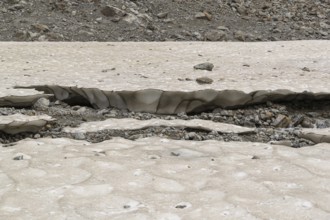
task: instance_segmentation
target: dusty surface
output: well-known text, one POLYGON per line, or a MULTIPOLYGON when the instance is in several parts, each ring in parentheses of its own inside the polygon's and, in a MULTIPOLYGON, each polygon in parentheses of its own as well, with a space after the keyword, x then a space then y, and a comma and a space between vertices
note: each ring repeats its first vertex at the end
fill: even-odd
POLYGON ((43 219, 185 219, 316 219, 325 220, 330 218, 329 194, 330 188, 329 164, 330 144, 320 144, 310 148, 295 149, 282 146, 272 146, 268 144, 208 141, 203 142, 185 141, 178 141, 156 138, 150 138, 133 141, 116 138, 111 140, 96 144, 66 139, 54 139, 24 140, 11 147, 0 148, 1 183, 0 217, 4 219, 24 219, 37 217, 43 219))
POLYGON ((13 86, 48 85, 75 86, 87 88, 97 88, 101 90, 111 91, 125 90, 134 91, 144 89, 158 89, 168 91, 192 91, 208 89, 221 90, 229 89, 247 92, 252 92, 258 90, 267 90, 286 89, 297 92, 307 91, 312 92, 329 92, 330 70, 330 41, 297 41, 293 42, 231 43, 217 42, 219 43, 193 42, 175 43, 171 42, 157 43, 134 43, 130 42, 120 43, 101 43, 97 42, 87 43, 28 43, 0 42, 1 51, 0 58, 1 64, 0 68, 1 80, 0 97, 11 95, 13 86), (199 70, 194 70, 193 66, 206 62, 211 62, 215 66, 213 71, 199 70), (214 80, 212 84, 198 84, 195 79, 204 75, 214 80))
POLYGON ((0 41, 130 41, 186 41, 190 40, 199 41, 207 40, 214 41, 266 41, 312 39, 330 39, 329 26, 330 14, 329 10, 330 4, 329 0, 274 0, 270 1, 258 0, 209 0, 205 1, 195 0, 175 0, 171 1, 157 0, 140 0, 136 1, 124 0, 81 0, 77 1, 59 0, 31 0, 27 1, 21 0, 5 0, 0 2, 0 30, 1 34, 0 41))

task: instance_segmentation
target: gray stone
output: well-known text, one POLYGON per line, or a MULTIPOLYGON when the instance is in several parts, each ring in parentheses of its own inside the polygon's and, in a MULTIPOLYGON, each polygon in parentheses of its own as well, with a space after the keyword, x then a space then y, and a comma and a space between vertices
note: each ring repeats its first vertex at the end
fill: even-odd
POLYGON ((72 134, 73 138, 79 140, 85 140, 86 138, 85 134, 80 132, 78 133, 76 133, 72 134))
POLYGON ((23 160, 24 158, 24 156, 23 155, 20 155, 16 156, 12 159, 15 160, 23 160))
POLYGON ((50 104, 50 101, 46 98, 41 98, 39 99, 34 103, 33 108, 37 109, 44 110, 48 108, 50 104))
POLYGON ((240 41, 245 41, 246 40, 246 36, 244 32, 240 31, 236 31, 234 34, 234 38, 240 41))
POLYGON ((161 18, 166 18, 168 14, 168 12, 160 12, 162 13, 158 13, 157 16, 158 18, 163 19, 161 18))
POLYGON ((302 70, 308 72, 310 72, 310 69, 306 67, 303 67, 302 70))
POLYGON ((213 82, 213 80, 211 78, 207 77, 200 77, 196 79, 196 82, 199 84, 212 84, 213 82))
POLYGON ((50 30, 50 29, 47 25, 41 24, 33 24, 32 27, 39 32, 49 32, 50 30))
POLYGON ((225 31, 219 30, 209 30, 211 31, 207 31, 204 35, 205 39, 209 41, 226 41, 227 39, 227 35, 225 31))
POLYGON ((198 64, 194 66, 194 69, 201 70, 205 70, 212 71, 214 67, 214 66, 213 64, 209 62, 205 62, 205 63, 198 64))
POLYGON ((15 11, 19 10, 24 9, 24 5, 22 4, 15 4, 9 7, 8 8, 9 11, 15 11))
POLYGON ((111 6, 108 5, 101 9, 101 12, 104 16, 109 17, 113 17, 117 16, 122 17, 126 15, 126 12, 125 12, 118 8, 111 6))
POLYGON ((287 116, 280 114, 280 116, 279 114, 273 123, 273 126, 282 128, 286 128, 289 127, 289 126, 291 122, 291 121, 287 116))

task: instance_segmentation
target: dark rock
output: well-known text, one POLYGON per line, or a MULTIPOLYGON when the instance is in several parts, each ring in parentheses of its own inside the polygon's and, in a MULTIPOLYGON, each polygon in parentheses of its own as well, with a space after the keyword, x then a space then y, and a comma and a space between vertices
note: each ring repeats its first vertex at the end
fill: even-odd
POLYGON ((199 64, 198 64, 194 66, 194 69, 201 70, 205 70, 212 71, 214 67, 215 66, 211 63, 207 62, 199 64))
POLYGON ((303 71, 310 72, 310 69, 306 67, 302 68, 303 71))
POLYGON ((213 82, 213 80, 211 78, 207 77, 200 77, 196 79, 196 82, 199 84, 212 84, 213 82))
POLYGON ((32 26, 36 31, 41 32, 46 32, 50 31, 49 27, 47 25, 41 24, 33 24, 32 26))
POLYGON ((109 17, 113 17, 117 16, 122 17, 126 15, 126 12, 125 12, 118 8, 111 6, 105 6, 105 7, 101 9, 101 12, 104 16, 109 17))
POLYGON ((14 156, 13 160, 23 160, 24 158, 24 156, 23 155, 19 155, 15 157, 14 156))
POLYGON ((19 10, 24 9, 24 5, 22 4, 15 4, 9 7, 8 8, 9 11, 15 11, 19 10))

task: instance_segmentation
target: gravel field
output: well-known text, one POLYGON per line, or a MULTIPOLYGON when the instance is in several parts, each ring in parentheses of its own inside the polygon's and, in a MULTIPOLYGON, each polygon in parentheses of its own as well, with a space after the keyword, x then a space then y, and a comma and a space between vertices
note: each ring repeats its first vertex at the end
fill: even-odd
POLYGON ((274 0, 270 1, 260 0, 174 0, 170 1, 158 0, 81 0, 77 1, 59 0, 5 0, 0 2, 0 41, 267 41, 313 39, 330 39, 330 0, 274 0))

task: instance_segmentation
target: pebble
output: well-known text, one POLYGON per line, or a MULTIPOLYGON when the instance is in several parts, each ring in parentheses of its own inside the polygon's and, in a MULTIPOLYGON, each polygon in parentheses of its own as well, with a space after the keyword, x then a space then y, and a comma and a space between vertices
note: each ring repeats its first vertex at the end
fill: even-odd
POLYGON ((306 67, 302 68, 303 71, 310 72, 310 69, 306 67))
POLYGON ((199 70, 203 70, 212 71, 214 67, 214 64, 213 64, 209 62, 204 62, 206 63, 201 63, 194 66, 194 69, 199 70))
POLYGON ((50 103, 49 99, 43 98, 38 99, 34 104, 33 107, 34 108, 38 110, 45 110, 49 107, 50 103))
POLYGON ((168 16, 168 12, 160 12, 162 13, 158 13, 157 16, 158 18, 162 19, 167 17, 168 16))
POLYGON ((291 121, 287 116, 283 115, 280 114, 280 116, 279 114, 273 123, 273 126, 282 128, 286 128, 289 127, 289 126, 291 122, 291 121))
POLYGON ((219 30, 209 30, 211 31, 207 31, 204 35, 205 39, 209 41, 226 41, 227 39, 227 35, 225 31, 219 30))
POLYGON ((211 78, 207 77, 200 77, 196 79, 196 81, 197 83, 202 85, 203 84, 212 84, 213 82, 213 80, 211 78))
POLYGON ((23 155, 20 155, 16 156, 12 159, 15 160, 23 160, 24 158, 24 156, 23 155))
POLYGON ((80 132, 78 133, 73 133, 72 135, 74 139, 81 140, 85 140, 86 138, 85 134, 80 132))
POLYGON ((240 31, 236 31, 235 33, 234 31, 234 38, 240 41, 245 41, 246 39, 246 34, 244 32, 240 31))
POLYGON ((108 5, 108 6, 103 7, 101 10, 101 14, 107 17, 113 17, 117 16, 121 17, 126 15, 126 12, 125 12, 120 9, 113 6, 108 5))

